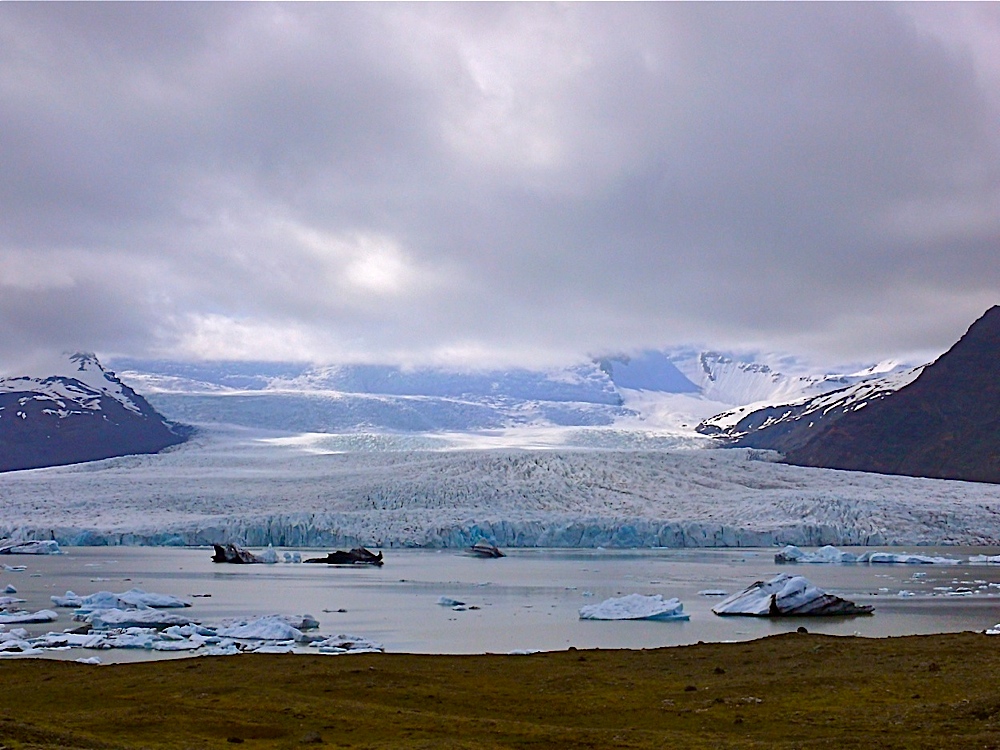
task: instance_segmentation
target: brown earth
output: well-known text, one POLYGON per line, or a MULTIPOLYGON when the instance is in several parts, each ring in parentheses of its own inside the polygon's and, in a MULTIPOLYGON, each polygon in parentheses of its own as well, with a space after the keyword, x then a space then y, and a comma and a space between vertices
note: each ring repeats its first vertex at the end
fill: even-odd
POLYGON ((392 749, 397 748, 840 748, 1000 748, 1000 640, 980 634, 964 634, 878 639, 789 634, 746 643, 711 644, 640 651, 570 651, 521 656, 437 656, 382 654, 334 657, 249 655, 96 666, 45 660, 0 661, 0 748, 288 748, 307 747, 392 749))

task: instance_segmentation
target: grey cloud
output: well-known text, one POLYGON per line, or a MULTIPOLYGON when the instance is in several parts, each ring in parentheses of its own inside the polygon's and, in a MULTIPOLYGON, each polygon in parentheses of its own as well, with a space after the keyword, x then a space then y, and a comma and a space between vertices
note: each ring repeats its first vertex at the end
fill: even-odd
POLYGON ((85 4, 0 5, 0 245, 0 265, 57 263, 71 252, 77 295, 0 283, 5 351, 80 338, 79 346, 128 353, 184 351, 185 321, 207 317, 304 332, 302 357, 434 358, 451 349, 494 350, 515 361, 710 339, 783 349, 803 345, 819 357, 876 356, 904 349, 945 347, 1000 290, 995 252, 1000 236, 1000 164, 997 103, 974 56, 950 37, 929 35, 905 4, 446 4, 85 4))

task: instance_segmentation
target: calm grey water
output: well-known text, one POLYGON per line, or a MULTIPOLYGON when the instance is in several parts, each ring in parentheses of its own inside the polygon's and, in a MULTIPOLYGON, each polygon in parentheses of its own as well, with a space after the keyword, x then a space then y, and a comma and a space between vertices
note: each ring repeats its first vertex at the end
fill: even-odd
MULTIPOLYGON (((323 565, 290 564, 238 566, 212 563, 210 549, 106 548, 69 548, 60 556, 4 556, 0 562, 29 566, 25 572, 0 571, 0 588, 13 583, 29 609, 51 608, 50 596, 71 590, 82 596, 100 590, 123 591, 132 587, 193 598, 194 608, 184 611, 200 621, 273 613, 309 613, 320 619, 323 634, 352 633, 382 642, 388 652, 471 653, 578 648, 647 648, 707 641, 746 640, 805 627, 814 632, 876 636, 982 630, 1000 622, 1000 565, 775 565, 773 549, 553 550, 509 550, 506 558, 484 561, 449 550, 388 550, 384 568, 336 568, 323 565), (876 614, 868 617, 771 620, 714 616, 709 609, 720 599, 697 594, 702 589, 734 591, 779 572, 800 573, 819 586, 860 603, 874 604, 876 614), (631 592, 680 598, 692 618, 687 622, 599 622, 578 620, 579 607, 631 592), (479 608, 458 612, 436 603, 443 595, 479 608)), ((997 548, 951 548, 890 549, 967 558, 969 554, 999 554, 997 548)), ((32 633, 71 628, 70 610, 61 610, 57 623, 30 627, 32 633)), ((149 654, 116 654, 114 659, 147 658, 149 654)))

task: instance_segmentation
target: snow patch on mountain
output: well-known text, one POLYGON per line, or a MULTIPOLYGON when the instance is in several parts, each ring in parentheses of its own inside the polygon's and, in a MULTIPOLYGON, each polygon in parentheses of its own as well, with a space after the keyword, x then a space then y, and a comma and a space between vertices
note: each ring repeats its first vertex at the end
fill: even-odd
POLYGON ((897 391, 915 380, 923 370, 924 365, 899 371, 896 365, 882 371, 892 373, 883 377, 868 380, 817 396, 805 396, 781 405, 765 402, 750 404, 724 412, 705 420, 697 429, 704 435, 723 435, 732 438, 740 438, 756 430, 782 423, 797 422, 825 416, 834 412, 844 412, 858 410, 897 391))
POLYGON ((57 413, 68 415, 67 402, 80 408, 94 410, 101 410, 100 398, 107 397, 119 403, 125 408, 137 414, 143 413, 141 407, 135 399, 135 393, 121 382, 115 374, 104 369, 93 353, 74 353, 52 363, 51 368, 44 376, 33 376, 25 375, 0 379, 0 392, 33 394, 25 398, 51 401, 57 405, 57 413))

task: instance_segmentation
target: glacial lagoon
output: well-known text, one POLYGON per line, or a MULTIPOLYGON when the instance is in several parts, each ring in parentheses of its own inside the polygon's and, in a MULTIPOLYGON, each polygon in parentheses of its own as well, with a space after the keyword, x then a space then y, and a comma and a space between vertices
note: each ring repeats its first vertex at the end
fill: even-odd
MULTIPOLYGON (((575 648, 651 648, 709 641, 749 640, 805 627, 812 632, 877 637, 989 629, 1000 621, 1000 565, 809 564, 781 565, 774 563, 775 549, 695 549, 595 550, 509 549, 502 559, 476 559, 456 550, 386 549, 384 567, 342 567, 281 562, 273 565, 230 565, 211 562, 212 549, 155 547, 75 547, 59 555, 13 555, 0 558, 8 566, 27 566, 23 571, 0 570, 0 590, 11 584, 27 610, 53 609, 51 598, 71 591, 83 596, 102 590, 119 592, 134 588, 188 598, 194 605, 183 613, 203 623, 267 614, 310 614, 320 621, 320 633, 352 633, 382 644, 387 652, 434 653, 498 653, 575 648), (875 609, 873 616, 772 619, 718 617, 710 611, 720 598, 699 592, 714 591, 733 593, 780 572, 801 574, 822 588, 875 609), (606 622, 579 620, 580 607, 631 593, 679 598, 691 619, 677 622, 633 621, 606 622), (440 604, 442 598, 464 603, 459 608, 440 604)), ((879 548, 967 560, 972 555, 997 555, 996 547, 879 548)), ((32 635, 73 628, 72 610, 60 608, 57 622, 24 626, 32 635)), ((142 650, 97 651, 103 663, 166 656, 142 650)), ((52 656, 77 659, 93 653, 75 649, 52 656)), ((307 556, 323 556, 327 550, 283 550, 307 556)))

